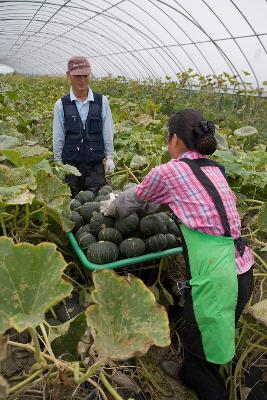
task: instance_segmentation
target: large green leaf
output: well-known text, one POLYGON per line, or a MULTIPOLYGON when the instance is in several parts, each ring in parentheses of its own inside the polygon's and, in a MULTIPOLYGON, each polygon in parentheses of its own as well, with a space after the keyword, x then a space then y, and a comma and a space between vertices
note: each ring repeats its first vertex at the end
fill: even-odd
POLYGON ((258 133, 257 129, 255 127, 251 126, 246 126, 235 130, 234 133, 236 136, 243 137, 247 137, 252 136, 258 133))
POLYGON ((10 161, 15 165, 19 167, 22 166, 29 167, 51 156, 53 154, 49 150, 41 146, 37 145, 29 146, 23 145, 23 146, 12 149, 0 150, 1 153, 10 161))
POLYGON ((33 172, 29 169, 23 167, 19 168, 11 168, 4 165, 0 165, 0 203, 9 204, 22 204, 31 203, 35 195, 30 191, 36 187, 36 181, 33 172))
POLYGON ((21 143, 19 138, 6 135, 1 135, 0 138, 0 150, 8 149, 13 148, 17 146, 21 143))
POLYGON ((155 345, 164 347, 170 345, 170 336, 168 318, 165 308, 157 304, 153 294, 140 279, 130 275, 126 278, 118 275, 113 271, 108 270, 98 271, 93 273, 93 277, 95 289, 91 295, 95 304, 88 307, 86 311, 88 325, 96 331, 95 345, 99 355, 100 360, 124 360, 132 357, 135 355, 144 355, 152 345, 155 345))
POLYGON ((52 348, 54 352, 55 356, 70 355, 76 360, 78 356, 78 344, 87 327, 86 320, 84 313, 82 313, 77 316, 69 323, 69 327, 67 331, 64 335, 57 338, 52 342, 52 348))
POLYGON ((36 246, 26 243, 14 244, 12 240, 5 237, 0 237, 0 274, 1 278, 0 283, 0 333, 4 333, 8 329, 13 327, 20 332, 28 328, 34 328, 40 324, 44 318, 44 313, 50 308, 66 297, 70 295, 72 289, 72 285, 61 279, 61 276, 66 264, 61 254, 56 249, 56 245, 49 243, 43 243, 36 246))
POLYGON ((49 214, 58 224, 62 225, 63 230, 67 232, 73 229, 74 224, 71 220, 71 213, 69 205, 70 199, 70 190, 67 184, 63 183, 57 176, 46 173, 46 171, 39 171, 37 174, 37 188, 35 194, 37 200, 45 206, 47 214, 49 214))
POLYGON ((146 157, 139 155, 134 155, 132 159, 130 164, 130 168, 134 169, 139 168, 140 168, 144 167, 148 165, 148 161, 147 161, 146 157))

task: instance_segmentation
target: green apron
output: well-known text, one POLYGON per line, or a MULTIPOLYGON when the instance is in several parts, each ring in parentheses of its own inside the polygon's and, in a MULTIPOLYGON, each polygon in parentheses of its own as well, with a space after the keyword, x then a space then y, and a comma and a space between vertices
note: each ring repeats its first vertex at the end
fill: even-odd
POLYGON ((183 224, 179 224, 183 243, 184 255, 187 267, 187 278, 191 287, 186 294, 184 311, 186 323, 184 338, 185 348, 194 355, 216 364, 225 364, 233 358, 235 351, 235 311, 237 299, 237 278, 234 240, 231 236, 229 224, 224 206, 217 190, 213 184, 201 169, 201 166, 214 166, 222 168, 219 164, 207 159, 192 160, 188 159, 179 159, 188 165, 212 197, 222 221, 225 231, 225 236, 214 236, 190 229, 183 224))

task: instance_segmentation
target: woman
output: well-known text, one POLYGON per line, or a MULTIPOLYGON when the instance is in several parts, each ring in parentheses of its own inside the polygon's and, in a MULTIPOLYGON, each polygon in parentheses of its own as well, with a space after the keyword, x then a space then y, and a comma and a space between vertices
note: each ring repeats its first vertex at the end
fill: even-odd
MULTIPOLYGON (((230 361, 235 354, 235 325, 251 295, 253 287, 252 265, 253 261, 252 252, 241 238, 241 223, 236 207, 236 199, 227 182, 223 167, 205 156, 214 153, 216 149, 215 128, 213 124, 205 120, 201 113, 195 110, 188 109, 171 116, 168 125, 168 148, 172 160, 151 170, 142 183, 120 195, 117 200, 111 200, 102 203, 101 210, 107 215, 124 217, 139 209, 152 207, 156 204, 167 204, 179 221, 187 270, 187 280, 189 284, 185 297, 184 315, 185 319, 184 344, 184 363, 180 373, 182 380, 194 389, 201 400, 228 400, 228 394, 223 380, 219 372, 219 366, 230 361)), ((171 361, 163 363, 163 369, 170 371, 171 361)), ((175 368, 171 369, 174 376, 175 368)))

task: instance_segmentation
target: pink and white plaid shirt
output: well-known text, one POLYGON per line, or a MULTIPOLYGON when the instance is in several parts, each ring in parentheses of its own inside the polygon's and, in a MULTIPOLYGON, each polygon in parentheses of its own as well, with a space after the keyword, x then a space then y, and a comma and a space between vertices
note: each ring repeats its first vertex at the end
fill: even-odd
MULTIPOLYGON (((145 201, 168 205, 170 208, 183 224, 192 229, 216 236, 224 236, 224 230, 220 217, 213 201, 205 188, 194 175, 190 167, 183 162, 179 161, 180 158, 198 159, 205 157, 194 150, 183 154, 178 158, 154 168, 150 172, 136 188, 135 192, 138 198, 145 201)), ((207 166, 201 168, 216 187, 223 202, 228 218, 231 229, 231 236, 236 239, 241 235, 241 223, 236 206, 236 199, 226 180, 219 169, 213 166, 207 166)), ((242 274, 249 270, 253 263, 253 255, 250 248, 246 247, 245 252, 241 258, 236 248, 235 254, 238 274, 242 274)))

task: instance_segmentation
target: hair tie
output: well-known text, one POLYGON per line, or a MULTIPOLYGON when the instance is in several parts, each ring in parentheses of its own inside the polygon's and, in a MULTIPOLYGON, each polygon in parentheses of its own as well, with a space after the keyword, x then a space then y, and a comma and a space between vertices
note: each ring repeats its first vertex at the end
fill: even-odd
POLYGON ((203 120, 201 120, 194 130, 198 137, 200 138, 207 135, 214 135, 215 133, 215 126, 212 122, 203 120))

